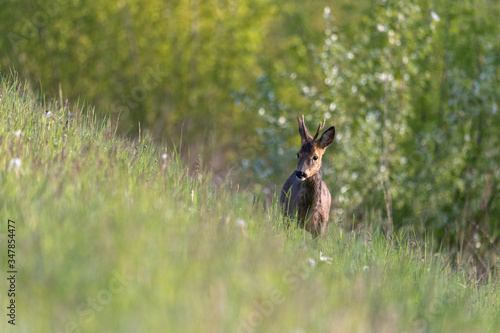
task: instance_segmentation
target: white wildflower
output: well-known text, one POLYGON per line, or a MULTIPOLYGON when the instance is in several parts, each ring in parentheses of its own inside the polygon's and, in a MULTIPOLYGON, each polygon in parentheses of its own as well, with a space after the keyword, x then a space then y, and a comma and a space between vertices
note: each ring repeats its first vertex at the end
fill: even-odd
POLYGON ((309 258, 308 257, 307 262, 311 267, 315 267, 316 266, 316 262, 313 258, 309 258))
POLYGON ((237 220, 236 218, 235 224, 240 227, 242 227, 242 228, 246 226, 246 222, 243 219, 239 218, 237 220))
POLYGON ((9 167, 11 169, 15 169, 13 170, 17 171, 21 168, 22 164, 22 163, 21 159, 16 157, 17 158, 13 158, 10 160, 9 167))
POLYGON ((323 261, 328 263, 331 264, 333 259, 331 257, 323 256, 323 254, 321 250, 320 252, 320 261, 323 261))

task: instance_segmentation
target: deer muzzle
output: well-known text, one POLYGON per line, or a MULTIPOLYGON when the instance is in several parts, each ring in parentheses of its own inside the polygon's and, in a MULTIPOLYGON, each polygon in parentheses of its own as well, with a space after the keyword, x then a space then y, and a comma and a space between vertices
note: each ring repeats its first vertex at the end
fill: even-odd
POLYGON ((307 177, 306 173, 303 172, 298 170, 298 171, 295 172, 296 178, 301 181, 304 181, 307 177))

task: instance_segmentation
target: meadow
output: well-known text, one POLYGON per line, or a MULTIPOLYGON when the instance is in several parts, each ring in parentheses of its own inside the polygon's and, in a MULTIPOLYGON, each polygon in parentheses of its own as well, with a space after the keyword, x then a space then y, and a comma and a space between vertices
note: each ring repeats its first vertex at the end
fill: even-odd
POLYGON ((20 80, 3 76, 0 87, 0 238, 2 277, 0 300, 2 310, 0 332, 383 332, 500 332, 499 276, 492 271, 487 281, 477 282, 473 265, 454 262, 445 250, 438 252, 431 239, 420 241, 409 233, 398 232, 390 245, 380 233, 369 229, 345 230, 332 220, 325 239, 314 240, 303 230, 284 227, 275 201, 266 205, 251 193, 239 188, 238 181, 230 175, 215 181, 201 160, 191 171, 180 154, 171 143, 155 144, 147 133, 142 133, 134 140, 116 134, 116 126, 81 101, 66 105, 60 100, 41 96, 20 80), (7 219, 15 220, 16 310, 15 327, 9 324, 6 309, 9 303, 7 273, 7 219))

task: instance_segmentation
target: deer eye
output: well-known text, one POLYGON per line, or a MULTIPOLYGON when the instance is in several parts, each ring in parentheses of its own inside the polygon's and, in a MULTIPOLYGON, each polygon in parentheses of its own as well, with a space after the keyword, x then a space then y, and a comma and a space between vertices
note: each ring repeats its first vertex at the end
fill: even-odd
POLYGON ((313 159, 315 161, 319 160, 318 159, 318 156, 314 156, 313 159))

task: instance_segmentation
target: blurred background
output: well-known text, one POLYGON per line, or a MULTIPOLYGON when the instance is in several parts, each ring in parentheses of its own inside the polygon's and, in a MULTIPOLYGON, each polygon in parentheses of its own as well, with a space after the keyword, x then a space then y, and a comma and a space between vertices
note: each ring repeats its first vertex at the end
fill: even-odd
POLYGON ((140 129, 151 132, 158 142, 168 147, 177 146, 191 166, 210 170, 222 178, 230 172, 232 181, 260 196, 272 197, 294 169, 299 140, 296 117, 304 114, 310 131, 314 132, 320 121, 326 117, 326 126, 336 126, 336 140, 324 156, 323 176, 334 197, 334 219, 350 229, 368 225, 380 229, 411 230, 420 238, 431 232, 441 243, 470 254, 471 260, 485 261, 484 267, 496 264, 499 254, 500 125, 499 104, 500 4, 494 0, 382 1, 216 0, 143 1, 53 0, 43 1, 3 0, 0 15, 0 68, 3 73, 15 70, 46 94, 46 98, 63 96, 71 104, 94 104, 98 112, 118 122, 120 134, 137 137, 140 129))

